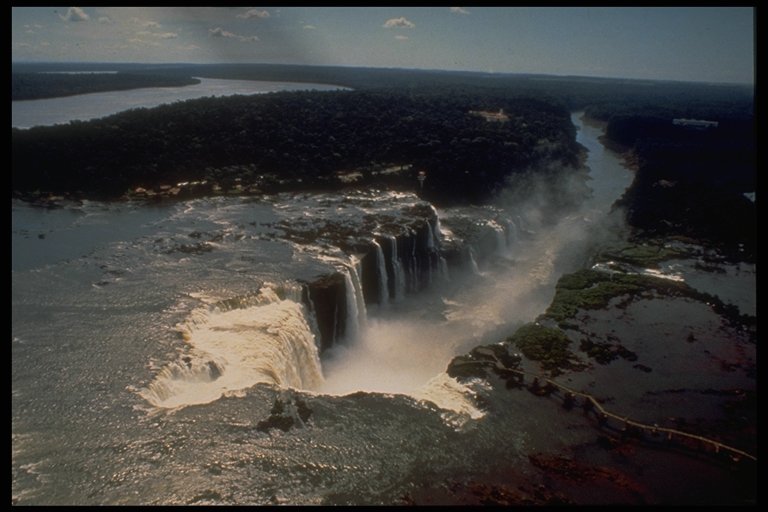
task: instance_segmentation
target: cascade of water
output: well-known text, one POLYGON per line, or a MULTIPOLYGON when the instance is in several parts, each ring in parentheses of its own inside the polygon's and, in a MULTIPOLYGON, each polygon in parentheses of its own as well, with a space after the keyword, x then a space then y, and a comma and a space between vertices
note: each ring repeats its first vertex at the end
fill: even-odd
POLYGON ((140 391, 141 396, 157 407, 170 408, 211 402, 226 394, 243 390, 260 382, 301 389, 316 389, 323 383, 323 378, 315 337, 307 320, 307 311, 301 303, 293 300, 296 290, 264 285, 256 298, 239 301, 233 301, 212 307, 202 307, 192 311, 189 319, 178 327, 184 338, 191 347, 181 360, 171 363, 162 369, 148 386, 140 391), (289 299, 281 299, 278 293, 293 297, 289 299))
POLYGON ((388 303, 389 296, 388 277, 386 269, 386 262, 383 251, 380 244, 375 239, 372 242, 375 248, 377 265, 377 273, 379 289, 379 304, 384 305, 388 303))
POLYGON ((362 285, 360 277, 362 274, 362 261, 353 257, 351 260, 350 272, 350 276, 352 280, 357 306, 357 319, 359 328, 363 330, 366 326, 367 320, 367 311, 363 293, 362 285))
POLYGON ((468 247, 467 254, 468 252, 470 268, 473 274, 477 275, 481 274, 478 267, 475 257, 475 253, 474 248, 469 244, 468 247))
POLYGON ((348 340, 353 340, 357 337, 359 329, 359 324, 358 319, 359 315, 356 297, 356 291, 351 278, 351 273, 347 268, 343 273, 345 284, 345 292, 346 316, 344 328, 345 334, 345 338, 348 340))
POLYGON ((441 278, 445 281, 450 281, 450 277, 448 267, 447 260, 442 256, 441 255, 439 260, 440 264, 440 272, 441 278))
POLYGON ((443 237, 443 235, 439 216, 434 206, 430 204, 430 207, 434 214, 435 220, 434 233, 436 237, 436 241, 439 242, 443 237))
POLYGON ((359 333, 359 312, 356 294, 356 290, 351 277, 353 266, 350 266, 342 271, 345 283, 345 292, 346 316, 344 328, 346 341, 354 341, 357 337, 359 333))
POLYGON ((516 244, 518 240, 518 230, 516 225, 511 219, 506 219, 505 222, 507 229, 507 244, 510 248, 516 244))
POLYGON ((428 264, 427 273, 427 284, 431 286, 433 275, 434 269, 433 258, 437 251, 435 243, 435 235, 431 223, 427 220, 426 224, 427 228, 427 266, 428 264))
POLYGON ((394 300, 398 300, 402 299, 405 293, 405 276, 398 256, 397 245, 397 238, 393 235, 389 235, 391 259, 393 271, 394 293, 394 300))
POLYGON ((420 281, 418 273, 418 268, 416 254, 416 247, 418 238, 416 233, 414 233, 412 239, 411 253, 410 264, 411 269, 410 276, 410 290, 412 293, 418 291, 420 281))
POLYGON ((427 235, 427 247, 429 253, 435 250, 435 236, 430 222, 427 220, 426 225, 428 234, 427 235))
POLYGON ((516 226, 518 232, 521 231, 526 231, 526 228, 522 218, 520 215, 516 215, 514 219, 514 222, 516 226))
POLYGON ((496 240, 496 252, 499 254, 504 254, 507 249, 507 242, 506 235, 503 229, 497 222, 493 221, 489 221, 488 225, 493 229, 495 234, 496 240))

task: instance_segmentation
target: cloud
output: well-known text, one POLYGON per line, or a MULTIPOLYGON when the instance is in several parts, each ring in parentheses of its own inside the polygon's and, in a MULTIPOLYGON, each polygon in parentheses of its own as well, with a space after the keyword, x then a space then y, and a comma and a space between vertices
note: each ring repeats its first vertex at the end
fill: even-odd
POLYGON ((133 16, 129 21, 133 23, 137 24, 145 28, 153 28, 158 29, 162 27, 162 25, 156 21, 146 20, 142 20, 133 16))
POLYGON ((112 19, 107 16, 102 16, 98 18, 98 22, 104 24, 113 24, 114 22, 112 19))
POLYGON ((147 31, 139 31, 135 33, 138 36, 148 36, 161 39, 174 39, 178 37, 178 33, 173 32, 169 32, 159 33, 147 31))
POLYGON ((236 15, 237 18, 248 19, 256 17, 257 18, 266 18, 270 17, 270 13, 265 10, 259 10, 254 8, 249 10, 244 13, 236 15))
POLYGON ((242 42, 252 42, 259 41, 259 38, 256 36, 244 36, 240 35, 224 30, 220 26, 213 29, 209 29, 209 37, 221 38, 234 39, 238 40, 242 42))
POLYGON ((400 35, 394 35, 395 39, 400 41, 404 41, 409 39, 408 36, 400 35))
POLYGON ((138 44, 143 44, 153 46, 160 46, 158 42, 153 41, 149 41, 138 38, 132 38, 128 40, 129 43, 138 44))
POLYGON ((69 7, 65 15, 59 15, 60 18, 65 21, 78 22, 83 21, 87 21, 91 18, 84 10, 78 7, 69 7))
POLYGON ((465 9, 461 7, 450 7, 450 12, 456 14, 462 14, 467 15, 471 13, 465 9))
POLYGON ((316 28, 316 26, 308 24, 304 25, 303 24, 303 29, 310 30, 315 30, 316 28))
POLYGON ((194 44, 190 44, 183 46, 181 45, 177 46, 178 49, 187 51, 198 50, 200 49, 200 47, 194 44))
POLYGON ((404 17, 398 18, 392 18, 386 21, 383 25, 384 28, 414 28, 415 24, 411 22, 404 17))
POLYGON ((38 44, 42 47, 46 47, 50 46, 50 43, 47 41, 43 41, 38 44))

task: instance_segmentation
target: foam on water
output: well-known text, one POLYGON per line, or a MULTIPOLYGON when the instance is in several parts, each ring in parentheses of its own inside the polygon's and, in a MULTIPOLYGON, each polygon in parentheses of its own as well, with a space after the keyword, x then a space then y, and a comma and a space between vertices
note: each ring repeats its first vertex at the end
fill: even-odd
POLYGON ((141 395, 156 407, 171 408, 211 402, 229 393, 239 391, 259 383, 266 383, 285 388, 314 389, 322 385, 323 379, 315 336, 307 322, 305 308, 300 302, 290 299, 281 299, 271 286, 263 286, 256 297, 195 309, 188 320, 177 327, 190 347, 188 353, 163 368, 147 388, 140 391, 141 395))

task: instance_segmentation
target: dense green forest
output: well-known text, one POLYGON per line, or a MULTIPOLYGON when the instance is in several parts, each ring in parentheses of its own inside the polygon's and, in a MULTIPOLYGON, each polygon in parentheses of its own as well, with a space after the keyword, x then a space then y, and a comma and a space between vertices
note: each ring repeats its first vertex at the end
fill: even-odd
POLYGON ((113 74, 88 72, 80 74, 52 73, 12 73, 11 80, 11 91, 12 101, 23 100, 28 100, 66 96, 89 93, 132 89, 148 87, 174 87, 190 85, 200 83, 198 79, 182 76, 157 75, 140 73, 117 73, 113 74))
POLYGON ((553 162, 576 168, 579 150, 569 112, 562 104, 471 89, 404 92, 388 89, 376 91, 282 92, 263 95, 208 98, 170 104, 151 109, 136 109, 93 121, 12 131, 12 169, 14 191, 40 190, 119 197, 129 189, 203 179, 226 189, 239 183, 265 190, 284 188, 338 186, 337 173, 357 171, 368 179, 381 169, 402 166, 411 173, 400 177, 415 185, 418 171, 428 174, 423 189, 425 197, 438 201, 482 201, 503 185, 508 175, 527 171, 540 164, 553 162), (507 122, 488 121, 470 111, 503 109, 508 116, 507 122))
POLYGON ((756 204, 744 195, 755 192, 757 177, 755 125, 751 111, 744 112, 727 104, 709 104, 693 110, 689 105, 658 106, 654 107, 627 102, 613 109, 587 109, 588 114, 599 111, 597 115, 607 119, 606 138, 630 150, 637 168, 633 182, 618 204, 626 209, 628 222, 643 236, 684 236, 714 244, 727 254, 739 259, 754 259, 756 252, 756 204), (709 126, 672 122, 673 119, 692 119, 712 122, 709 126))

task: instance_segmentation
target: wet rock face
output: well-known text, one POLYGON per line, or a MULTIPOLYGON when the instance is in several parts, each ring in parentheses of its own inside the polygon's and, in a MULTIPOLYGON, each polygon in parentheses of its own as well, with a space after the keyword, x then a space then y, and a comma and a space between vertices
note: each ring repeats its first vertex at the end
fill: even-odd
POLYGON ((372 249, 361 259, 362 273, 360 277, 363 290, 364 297, 366 304, 378 304, 381 296, 379 274, 379 268, 377 251, 372 249))
POLYGON ((320 351, 326 350, 345 334, 345 320, 347 315, 346 306, 346 291, 344 278, 339 272, 321 277, 307 285, 307 298, 315 315, 320 336, 320 351))

